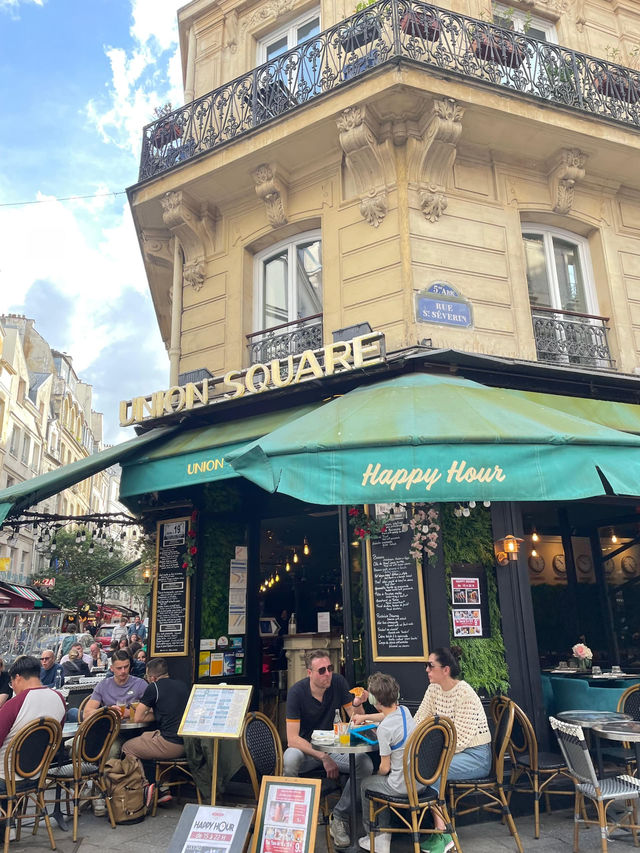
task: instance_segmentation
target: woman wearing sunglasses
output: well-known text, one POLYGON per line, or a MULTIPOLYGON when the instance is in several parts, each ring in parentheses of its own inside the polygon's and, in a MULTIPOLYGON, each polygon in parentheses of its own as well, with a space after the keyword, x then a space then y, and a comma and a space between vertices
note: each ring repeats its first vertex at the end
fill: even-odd
MULTIPOLYGON (((478 695, 468 683, 459 679, 460 671, 459 660, 463 651, 458 647, 448 648, 442 647, 432 651, 426 664, 429 686, 414 718, 417 725, 425 719, 437 715, 449 717, 454 723, 457 737, 456 748, 448 773, 448 779, 455 780, 478 778, 489 775, 492 763, 491 748, 491 737, 484 708, 478 695)), ((454 847, 451 836, 444 832, 445 826, 440 816, 434 812, 435 828, 441 831, 441 835, 433 835, 421 844, 421 849, 430 853, 444 853, 454 847)), ((439 790, 439 781, 433 786, 439 790)))

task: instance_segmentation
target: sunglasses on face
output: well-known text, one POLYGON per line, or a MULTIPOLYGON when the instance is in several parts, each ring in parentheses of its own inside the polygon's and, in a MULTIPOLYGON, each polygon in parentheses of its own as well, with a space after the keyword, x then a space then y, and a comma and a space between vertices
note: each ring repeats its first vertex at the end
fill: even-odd
POLYGON ((328 672, 331 673, 333 672, 334 668, 332 664, 327 665, 329 666, 323 666, 318 668, 316 671, 318 674, 323 675, 328 672))
POLYGON ((438 664, 433 662, 427 661, 425 665, 426 670, 430 670, 436 668, 442 668, 442 666, 438 664))

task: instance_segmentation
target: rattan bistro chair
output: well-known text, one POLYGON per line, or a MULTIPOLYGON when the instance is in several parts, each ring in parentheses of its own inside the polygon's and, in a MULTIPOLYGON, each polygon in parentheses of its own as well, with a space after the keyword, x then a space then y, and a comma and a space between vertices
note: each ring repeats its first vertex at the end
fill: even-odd
POLYGON ((73 841, 77 841, 77 830, 81 799, 86 800, 105 799, 109 818, 112 828, 116 827, 110 799, 107 795, 104 777, 104 766, 109 756, 109 751, 120 730, 120 716, 113 708, 105 707, 99 709, 79 725, 72 743, 70 762, 50 769, 48 773, 48 787, 56 786, 56 795, 54 816, 60 812, 60 798, 63 790, 67 801, 72 797, 73 809, 73 841))
POLYGON ((519 852, 524 853, 513 817, 510 811, 507 796, 508 787, 505 783, 504 764, 513 726, 514 716, 514 705, 510 701, 497 708, 498 719, 492 739, 492 752, 493 756, 491 773, 486 777, 461 780, 450 780, 448 784, 451 817, 454 824, 457 817, 470 813, 484 810, 501 815, 505 819, 519 852), (461 809, 459 804, 469 796, 480 795, 485 801, 461 809))
POLYGON ((462 853, 459 841, 446 806, 446 783, 448 768, 455 751, 456 737, 454 723, 448 718, 443 716, 429 717, 418 725, 410 735, 403 753, 403 768, 407 795, 384 795, 375 791, 367 791, 366 797, 369 801, 370 849, 375 850, 375 832, 411 834, 415 853, 420 853, 420 841, 441 831, 424 825, 428 814, 433 810, 439 813, 453 839, 457 853, 462 853), (439 779, 441 780, 440 793, 431 786, 439 779))
POLYGON ((534 836, 537 840, 540 836, 540 799, 544 795, 547 814, 551 812, 549 793, 549 785, 560 779, 566 779, 569 788, 553 788, 553 793, 566 796, 574 796, 573 780, 565 762, 558 754, 550 752, 540 752, 535 732, 531 723, 522 709, 512 700, 506 697, 499 697, 503 700, 502 705, 511 704, 514 710, 514 720, 508 748, 512 764, 510 782, 510 789, 507 795, 508 802, 511 803, 511 794, 516 791, 534 794, 534 836))
MULTIPOLYGON (((16 820, 16 840, 20 840, 21 822, 26 816, 26 808, 30 800, 35 806, 36 817, 32 834, 36 834, 40 817, 44 819, 52 851, 56 849, 49 818, 45 806, 44 796, 47 774, 50 764, 60 745, 62 737, 61 727, 57 720, 46 717, 42 717, 24 726, 10 741, 4 756, 4 767, 6 794, 2 799, 6 801, 0 808, 0 817, 5 818, 4 843, 4 853, 8 853, 12 820, 16 820)), ((30 813, 29 820, 34 816, 30 813)))
POLYGON ((579 853, 579 830, 580 824, 600 826, 602 853, 606 853, 609 834, 613 829, 620 828, 631 830, 633 836, 634 844, 638 845, 637 802, 640 797, 640 780, 627 775, 598 779, 593 764, 581 727, 560 721, 550 716, 549 721, 556 734, 561 749, 575 784, 574 835, 574 853, 579 853), (607 810, 613 802, 627 801, 627 807, 621 815, 617 815, 615 820, 608 820, 607 810), (585 815, 584 804, 585 797, 593 802, 597 812, 597 820, 588 819, 585 815))

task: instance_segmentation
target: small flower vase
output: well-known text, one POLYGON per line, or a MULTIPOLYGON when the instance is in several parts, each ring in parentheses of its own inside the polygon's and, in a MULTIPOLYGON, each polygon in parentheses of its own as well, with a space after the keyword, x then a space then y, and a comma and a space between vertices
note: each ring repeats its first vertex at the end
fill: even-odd
POLYGON ((586 671, 588 663, 586 658, 578 658, 578 669, 581 671, 586 671))

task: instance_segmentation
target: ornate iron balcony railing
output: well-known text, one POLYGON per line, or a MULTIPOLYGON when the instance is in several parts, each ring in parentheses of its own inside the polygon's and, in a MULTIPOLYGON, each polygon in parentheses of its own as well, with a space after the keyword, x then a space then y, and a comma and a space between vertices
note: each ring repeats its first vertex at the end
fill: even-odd
POLYGON ((323 339, 323 331, 322 314, 316 314, 302 319, 277 325, 268 329, 252 333, 247 335, 250 364, 264 363, 274 359, 285 358, 290 355, 295 355, 309 349, 314 350, 322 347, 323 339))
POLYGON ((538 360, 558 364, 568 364, 599 369, 611 369, 615 367, 615 362, 611 356, 607 335, 609 318, 570 311, 565 311, 539 306, 532 306, 532 320, 538 360))
POLYGON ((143 181, 227 143, 276 118, 311 102, 388 62, 404 60, 593 115, 640 128, 640 73, 622 66, 433 6, 410 0, 382 0, 279 56, 144 127, 139 181, 143 181))

